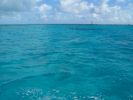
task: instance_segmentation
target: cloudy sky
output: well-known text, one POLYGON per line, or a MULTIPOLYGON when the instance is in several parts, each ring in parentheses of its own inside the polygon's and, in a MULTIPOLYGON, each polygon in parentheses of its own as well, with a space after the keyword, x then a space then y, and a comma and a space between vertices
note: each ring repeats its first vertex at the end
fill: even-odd
POLYGON ((74 23, 87 24, 93 22, 93 23, 104 24, 133 24, 133 0, 0 0, 0 24, 31 24, 56 23, 74 23))

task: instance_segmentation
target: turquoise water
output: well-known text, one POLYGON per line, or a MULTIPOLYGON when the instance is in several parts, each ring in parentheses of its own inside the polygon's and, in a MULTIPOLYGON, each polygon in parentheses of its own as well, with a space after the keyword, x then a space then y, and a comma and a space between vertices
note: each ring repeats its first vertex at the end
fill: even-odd
POLYGON ((133 26, 116 25, 52 25, 1 25, 0 28, 0 100, 133 100, 133 26))

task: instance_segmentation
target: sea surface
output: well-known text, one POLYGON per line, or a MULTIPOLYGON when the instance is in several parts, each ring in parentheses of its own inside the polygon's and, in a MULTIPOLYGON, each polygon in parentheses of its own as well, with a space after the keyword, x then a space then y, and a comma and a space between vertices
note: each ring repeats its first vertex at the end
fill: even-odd
POLYGON ((62 25, 0 25, 0 100, 133 100, 133 26, 129 25, 67 25, 62 25))

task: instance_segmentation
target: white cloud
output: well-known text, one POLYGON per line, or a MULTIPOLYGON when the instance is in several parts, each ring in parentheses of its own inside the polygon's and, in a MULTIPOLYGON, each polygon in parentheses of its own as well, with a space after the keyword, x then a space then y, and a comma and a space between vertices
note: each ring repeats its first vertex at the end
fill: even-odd
POLYGON ((25 21, 26 23, 31 22, 44 22, 51 23, 49 22, 58 23, 89 23, 93 21, 95 23, 104 23, 108 24, 109 23, 113 24, 118 23, 116 24, 121 23, 125 24, 129 23, 133 23, 133 13, 132 2, 128 3, 124 0, 114 0, 117 2, 112 5, 110 5, 110 0, 99 0, 99 1, 98 5, 91 1, 85 0, 56 0, 56 4, 51 4, 42 0, 1 0, 0 3, 0 23, 5 21, 11 22, 8 20, 11 20, 15 22, 20 22, 18 21, 19 19, 21 23, 25 21), (121 3, 125 3, 125 1, 127 5, 123 7, 121 4, 121 3))
POLYGON ((40 13, 41 19, 46 20, 47 20, 50 15, 48 13, 52 11, 52 6, 45 4, 43 4, 38 7, 40 13))
POLYGON ((61 9, 66 12, 73 13, 77 14, 85 11, 89 9, 89 5, 88 4, 86 1, 76 0, 60 0, 61 9))
MULTIPOLYGON (((73 16, 72 17, 71 19, 75 19, 79 20, 83 23, 89 23, 93 21, 93 22, 98 23, 102 23, 106 24, 111 23, 111 24, 120 23, 133 23, 133 14, 132 16, 131 12, 132 14, 131 7, 129 9, 125 9, 123 8, 119 5, 109 5, 109 0, 100 0, 100 4, 98 5, 96 5, 93 3, 88 2, 84 0, 60 0, 61 9, 66 13, 68 13, 73 16)), ((121 2, 124 2, 124 0, 121 0, 121 2)))
POLYGON ((43 0, 1 0, 0 3, 0 23, 4 21, 8 23, 8 22, 11 23, 9 22, 13 23, 20 22, 20 23, 25 21, 25 23, 31 22, 37 19, 37 21, 40 20, 46 16, 48 15, 46 15, 51 9, 52 11, 52 6, 50 6, 44 3, 43 0), (9 21, 10 20, 12 21, 9 21))
POLYGON ((43 4, 39 6, 39 10, 41 13, 45 13, 50 10, 52 10, 52 7, 48 5, 44 4, 43 4))
POLYGON ((127 9, 123 9, 121 6, 117 5, 110 6, 108 2, 110 0, 102 0, 101 3, 101 5, 99 6, 95 6, 96 8, 95 13, 98 14, 99 17, 96 19, 100 19, 96 21, 102 21, 99 23, 113 23, 111 24, 115 23, 113 24, 118 23, 126 23, 126 24, 131 22, 132 20, 130 19, 133 19, 133 16, 132 16, 130 11, 127 9))
POLYGON ((117 0, 118 3, 124 3, 126 1, 124 0, 117 0))
POLYGON ((35 0, 1 0, 0 3, 0 11, 15 11, 13 12, 21 11, 25 11, 30 10, 35 6, 36 2, 35 0))

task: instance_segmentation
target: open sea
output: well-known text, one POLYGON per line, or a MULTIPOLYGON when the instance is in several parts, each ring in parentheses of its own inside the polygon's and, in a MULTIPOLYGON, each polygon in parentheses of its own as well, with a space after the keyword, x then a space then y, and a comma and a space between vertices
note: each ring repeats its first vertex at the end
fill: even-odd
POLYGON ((133 26, 129 25, 67 25, 62 25, 0 25, 0 100, 133 100, 133 26))

